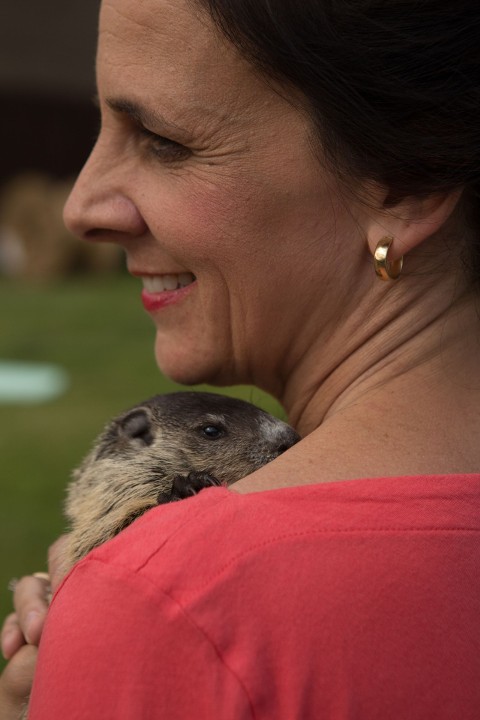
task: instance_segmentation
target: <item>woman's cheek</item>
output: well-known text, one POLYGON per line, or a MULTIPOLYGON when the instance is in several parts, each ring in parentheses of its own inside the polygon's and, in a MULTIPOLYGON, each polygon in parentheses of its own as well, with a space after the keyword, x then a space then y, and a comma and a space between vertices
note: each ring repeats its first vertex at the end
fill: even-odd
POLYGON ((262 227, 269 215, 266 211, 264 195, 248 176, 236 173, 233 177, 229 174, 219 173, 215 167, 210 174, 205 171, 175 188, 169 201, 172 231, 178 230, 184 240, 201 261, 205 258, 205 249, 220 249, 224 257, 233 259, 241 248, 256 240, 252 235, 261 235, 262 227))

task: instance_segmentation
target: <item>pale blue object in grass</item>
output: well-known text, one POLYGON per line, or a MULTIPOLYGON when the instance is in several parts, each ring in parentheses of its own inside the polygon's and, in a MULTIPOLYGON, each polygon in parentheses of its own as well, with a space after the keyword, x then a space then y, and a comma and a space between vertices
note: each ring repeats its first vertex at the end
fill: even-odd
POLYGON ((0 361, 0 403, 19 404, 42 403, 56 398, 65 392, 69 383, 67 372, 60 367, 52 364, 15 361, 0 361))

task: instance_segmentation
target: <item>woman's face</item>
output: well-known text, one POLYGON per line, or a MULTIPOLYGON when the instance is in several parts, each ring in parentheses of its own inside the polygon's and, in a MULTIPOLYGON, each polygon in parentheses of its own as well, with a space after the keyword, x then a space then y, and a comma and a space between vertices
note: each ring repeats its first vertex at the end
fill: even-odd
POLYGON ((215 29, 210 20, 186 0, 103 0, 100 20, 97 77, 102 124, 98 140, 65 209, 66 225, 85 239, 116 242, 125 248, 129 272, 143 279, 143 301, 156 326, 156 357, 161 370, 180 382, 254 382, 274 392, 309 345, 336 315, 342 292, 327 292, 338 279, 331 260, 342 252, 334 238, 353 232, 354 222, 339 201, 335 183, 320 166, 313 153, 308 119, 289 100, 260 78, 215 29))

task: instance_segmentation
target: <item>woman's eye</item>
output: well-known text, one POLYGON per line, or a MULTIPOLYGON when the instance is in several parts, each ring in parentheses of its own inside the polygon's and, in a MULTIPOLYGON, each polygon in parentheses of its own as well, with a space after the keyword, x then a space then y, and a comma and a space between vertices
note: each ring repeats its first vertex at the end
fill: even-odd
POLYGON ((140 129, 142 135, 149 145, 147 145, 149 152, 159 159, 166 161, 178 161, 183 160, 189 157, 191 152, 188 148, 168 138, 156 134, 142 127, 140 129))
POLYGON ((202 431, 205 437, 212 440, 217 439, 223 435, 223 431, 219 428, 215 426, 211 425, 202 428, 202 431))

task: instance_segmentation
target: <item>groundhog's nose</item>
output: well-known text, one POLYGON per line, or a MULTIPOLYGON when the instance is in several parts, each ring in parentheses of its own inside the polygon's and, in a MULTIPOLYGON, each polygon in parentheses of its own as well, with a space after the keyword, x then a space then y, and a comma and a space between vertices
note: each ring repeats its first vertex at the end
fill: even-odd
POLYGON ((283 453, 299 441, 300 437, 293 428, 286 426, 282 434, 279 445, 276 448, 275 453, 275 457, 277 457, 283 453))

